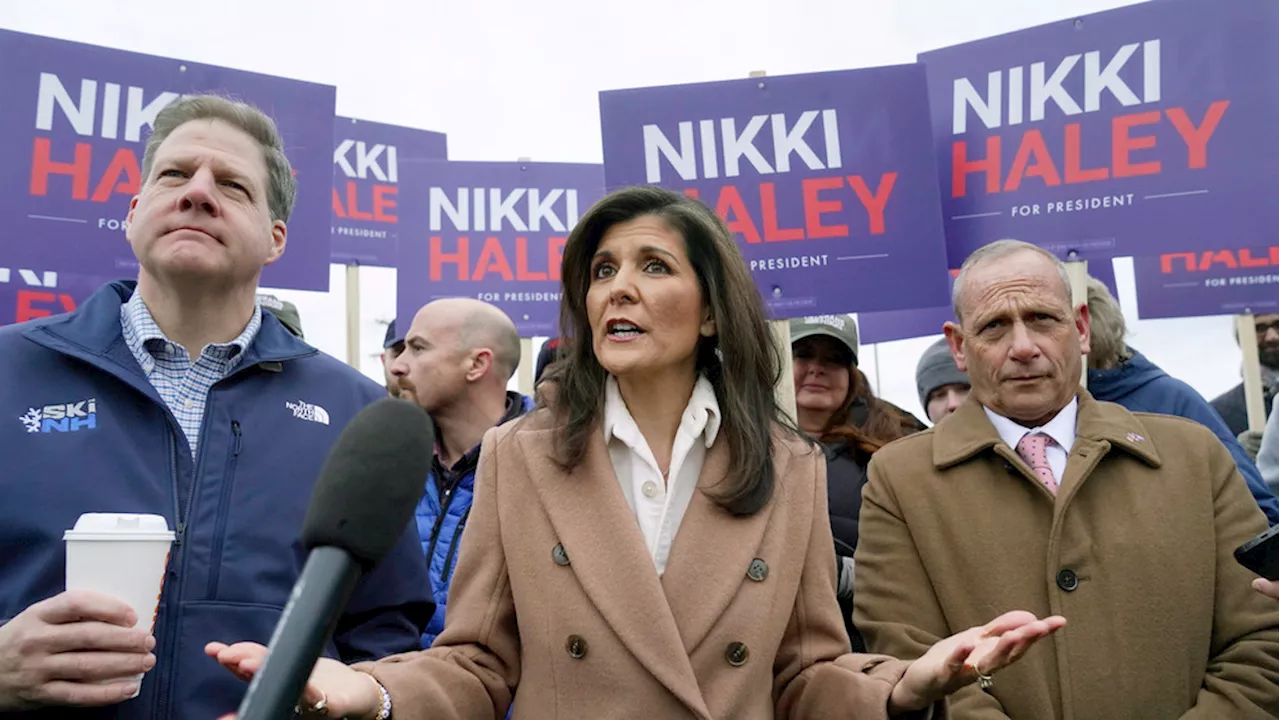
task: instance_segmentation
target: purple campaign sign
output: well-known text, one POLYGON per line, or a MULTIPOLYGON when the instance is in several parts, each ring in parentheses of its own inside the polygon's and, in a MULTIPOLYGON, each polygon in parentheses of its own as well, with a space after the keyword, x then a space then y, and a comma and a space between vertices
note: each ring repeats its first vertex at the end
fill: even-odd
MULTIPOLYGON (((955 321, 952 308, 949 304, 941 307, 858 314, 859 341, 862 345, 936 335, 943 333, 943 323, 955 321)), ((1108 287, 1113 296, 1118 296, 1113 264, 1109 258, 1088 262, 1088 273, 1108 287)), ((950 284, 955 283, 953 274, 950 284)))
POLYGON ((72 311, 104 284, 116 278, 119 274, 97 275, 0 267, 0 326, 72 311))
MULTIPOLYGON (((880 312, 858 313, 857 320, 859 335, 859 343, 863 345, 936 335, 943 333, 943 324, 954 320, 954 314, 949 302, 942 306, 880 312)), ((948 294, 954 282, 954 271, 947 280, 948 294)))
POLYGON ((1133 260, 1139 317, 1145 319, 1190 317, 1250 313, 1259 314, 1276 313, 1280 304, 1280 269, 1280 247, 1270 247, 1166 254, 1159 256, 1137 257, 1133 260))
POLYGON ((975 249, 996 239, 1011 237, 1034 242, 1067 258, 1072 250, 1084 258, 1153 255, 1172 251, 1218 249, 1223 234, 1264 244, 1275 239, 1278 202, 1277 157, 1277 1, 1160 0, 1091 15, 922 54, 927 70, 951 266, 957 266, 975 249))
POLYGON ((946 303, 945 256, 936 168, 930 147, 931 133, 923 67, 913 65, 605 92, 600 95, 606 185, 610 189, 639 184, 660 185, 699 197, 725 219, 738 241, 774 318, 938 306, 946 303))
POLYGON ((446 134, 342 117, 335 120, 333 161, 334 167, 332 245, 331 258, 333 263, 396 267, 396 241, 402 227, 401 218, 426 220, 419 214, 407 214, 400 204, 399 186, 400 168, 409 163, 446 159, 446 134))
POLYGON ((603 194, 603 171, 600 165, 557 163, 507 162, 422 162, 401 168, 406 195, 420 199, 403 213, 407 219, 400 236, 397 271, 397 316, 406 324, 422 305, 443 297, 473 297, 498 306, 514 321, 522 337, 556 335, 561 292, 560 269, 566 238, 578 220, 603 194))
POLYGON ((55 267, 88 275, 133 276, 137 265, 122 228, 130 198, 139 191, 142 150, 157 112, 183 92, 225 93, 254 104, 277 121, 299 184, 296 205, 289 222, 289 245, 283 257, 263 271, 262 286, 327 291, 331 208, 334 87, 0 30, 0 83, 6 98, 0 109, 0 229, 0 260, 10 267, 55 267))

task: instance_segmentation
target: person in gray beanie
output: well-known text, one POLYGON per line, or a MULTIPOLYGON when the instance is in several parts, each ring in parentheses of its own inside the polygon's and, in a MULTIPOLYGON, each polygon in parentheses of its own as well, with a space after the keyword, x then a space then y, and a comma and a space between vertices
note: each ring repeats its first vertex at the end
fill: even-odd
POLYGON ((966 373, 957 368, 946 339, 942 338, 929 347, 922 355, 917 365, 916 376, 917 389, 920 402, 931 422, 936 424, 959 407, 969 395, 970 381, 966 373))

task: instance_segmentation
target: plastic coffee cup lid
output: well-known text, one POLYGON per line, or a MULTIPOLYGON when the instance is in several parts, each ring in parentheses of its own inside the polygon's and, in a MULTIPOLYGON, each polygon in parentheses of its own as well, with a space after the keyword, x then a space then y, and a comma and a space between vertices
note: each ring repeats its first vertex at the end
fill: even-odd
POLYGON ((175 536, 169 529, 163 516, 152 514, 102 513, 85 513, 79 517, 73 529, 64 532, 64 540, 114 540, 118 541, 161 540, 173 541, 175 536))

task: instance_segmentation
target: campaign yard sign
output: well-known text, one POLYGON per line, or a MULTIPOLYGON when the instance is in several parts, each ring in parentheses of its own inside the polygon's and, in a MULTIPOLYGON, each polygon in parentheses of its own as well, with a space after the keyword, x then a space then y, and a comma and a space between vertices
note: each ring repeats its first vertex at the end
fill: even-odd
POLYGON ((937 306, 946 303, 946 271, 937 171, 930 147, 931 133, 923 67, 912 65, 601 92, 600 97, 606 186, 611 190, 630 185, 660 185, 698 198, 722 216, 738 241, 765 301, 775 318, 937 306))
POLYGON ((1169 253, 1158 256, 1133 258, 1139 318, 1145 319, 1191 317, 1244 313, 1263 314, 1276 313, 1280 307, 1280 247, 1273 245, 1269 247, 1229 249, 1199 252, 1169 253))
POLYGON ((1224 232, 1244 243, 1275 243, 1278 206, 1277 139, 1277 3, 1273 0, 1159 0, 1062 21, 919 55, 927 70, 951 267, 958 266, 976 247, 1007 236, 1033 242, 1066 257, 1154 256, 1169 252, 1220 250, 1224 232))
POLYGON ((403 169, 405 194, 419 199, 401 213, 411 220, 402 227, 397 263, 397 317, 410 319, 420 307, 437 298, 470 297, 486 301, 503 310, 515 323, 521 337, 556 336, 561 294, 561 262, 568 235, 579 219, 604 193, 602 166, 591 164, 516 162, 423 162, 403 169))
POLYGON ((444 160, 447 156, 446 134, 344 117, 335 120, 334 134, 332 210, 333 214, 331 259, 332 263, 395 267, 397 238, 403 223, 415 219, 425 219, 425 215, 405 212, 399 192, 402 164, 433 160, 444 160))
POLYGON ((213 66, 0 30, 0 86, 6 90, 0 107, 0 266, 54 269, 58 272, 121 277, 136 274, 136 262, 123 231, 130 200, 140 190, 142 150, 159 111, 183 93, 219 93, 252 103, 274 118, 280 129, 299 187, 284 256, 263 271, 263 286, 323 291, 328 289, 332 174, 334 87, 213 66))

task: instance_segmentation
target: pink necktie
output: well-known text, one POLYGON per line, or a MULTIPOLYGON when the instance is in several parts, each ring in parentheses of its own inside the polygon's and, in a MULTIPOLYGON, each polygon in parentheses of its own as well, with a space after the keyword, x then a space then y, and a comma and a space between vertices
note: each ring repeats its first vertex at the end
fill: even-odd
POLYGON ((1049 445, 1054 442, 1052 438, 1042 433, 1028 433, 1019 441, 1016 450, 1017 454, 1029 465, 1035 474, 1048 489, 1056 495, 1058 488, 1058 483, 1049 464, 1046 450, 1049 445))

